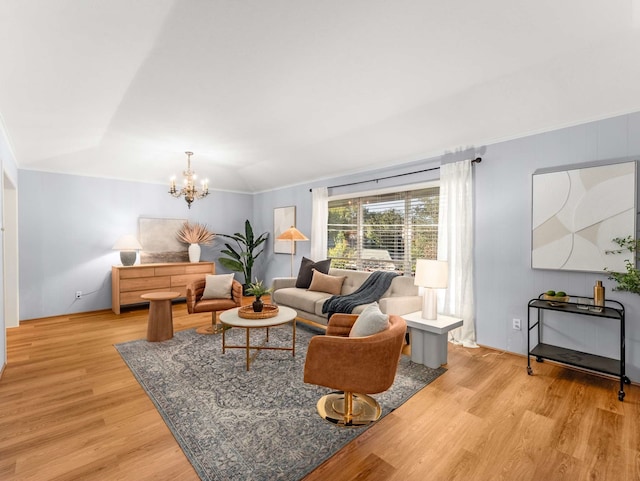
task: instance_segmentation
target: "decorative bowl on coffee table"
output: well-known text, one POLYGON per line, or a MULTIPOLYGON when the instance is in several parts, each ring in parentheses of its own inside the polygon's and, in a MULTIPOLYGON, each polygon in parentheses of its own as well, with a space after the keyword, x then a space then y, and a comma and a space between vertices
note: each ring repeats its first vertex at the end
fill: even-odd
POLYGON ((254 312, 252 305, 246 305, 239 308, 238 312, 238 316, 242 318, 249 319, 265 319, 269 318, 274 317, 278 314, 279 310, 278 305, 264 303, 262 311, 258 312, 254 312))

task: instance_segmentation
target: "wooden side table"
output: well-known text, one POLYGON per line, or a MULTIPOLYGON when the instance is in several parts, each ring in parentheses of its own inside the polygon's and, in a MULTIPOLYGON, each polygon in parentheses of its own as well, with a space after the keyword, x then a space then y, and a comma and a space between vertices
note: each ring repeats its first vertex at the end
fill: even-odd
POLYGON ((173 337, 172 307, 171 300, 180 297, 180 292, 150 292, 152 293, 141 294, 141 298, 150 302, 149 309, 149 315, 147 333, 147 340, 151 342, 165 341, 173 337))
POLYGON ((411 360, 416 363, 422 364, 435 369, 447 363, 447 333, 451 330, 463 325, 463 320, 461 319, 439 314, 436 320, 428 320, 422 319, 422 314, 420 310, 403 316, 410 330, 411 336, 411 360))

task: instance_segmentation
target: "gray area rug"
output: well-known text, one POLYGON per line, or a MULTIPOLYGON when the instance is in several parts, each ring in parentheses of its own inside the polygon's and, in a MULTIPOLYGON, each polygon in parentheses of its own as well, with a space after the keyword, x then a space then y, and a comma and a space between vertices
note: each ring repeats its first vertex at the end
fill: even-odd
MULTIPOLYGON (((221 336, 198 335, 194 330, 177 332, 172 340, 156 343, 140 340, 119 344, 115 346, 157 408, 201 479, 206 481, 257 480, 299 480, 357 436, 367 428, 340 428, 320 418, 316 410, 317 401, 328 389, 303 383, 303 367, 309 338, 321 333, 298 323, 295 358, 290 351, 260 351, 249 371, 245 370, 245 350, 232 348, 222 355, 221 336)), ((402 356, 394 384, 387 392, 373 396, 381 403, 384 416, 399 406, 415 393, 443 373, 445 369, 434 370, 411 362, 406 356, 402 356)), ((291 325, 269 329, 269 345, 291 346, 291 325)), ((228 344, 244 344, 245 330, 232 329, 227 332, 228 344)), ((252 331, 252 344, 260 344, 264 337, 264 329, 252 331)))

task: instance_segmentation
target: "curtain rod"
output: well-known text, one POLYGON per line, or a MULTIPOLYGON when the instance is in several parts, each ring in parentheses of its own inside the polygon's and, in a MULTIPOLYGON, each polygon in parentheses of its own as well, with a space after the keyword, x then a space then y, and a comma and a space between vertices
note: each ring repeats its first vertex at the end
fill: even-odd
MULTIPOLYGON (((440 166, 432 168, 411 172, 383 177, 375 179, 361 181, 343 184, 331 186, 328 186, 327 189, 337 188, 355 185, 372 182, 378 182, 381 180, 383 180, 417 174, 441 169, 440 166)), ((483 160, 481 157, 477 157, 470 162, 475 163, 479 163, 483 160)), ((312 188, 308 190, 312 193, 312 188)))

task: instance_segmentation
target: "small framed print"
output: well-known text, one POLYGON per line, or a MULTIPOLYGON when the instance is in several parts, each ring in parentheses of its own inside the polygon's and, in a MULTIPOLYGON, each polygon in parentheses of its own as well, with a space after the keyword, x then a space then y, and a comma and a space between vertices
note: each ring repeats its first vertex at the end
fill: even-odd
POLYGON ((295 254, 295 242, 284 240, 277 240, 278 237, 285 231, 296 224, 295 213, 295 206, 291 206, 287 207, 274 208, 274 253, 295 254))

